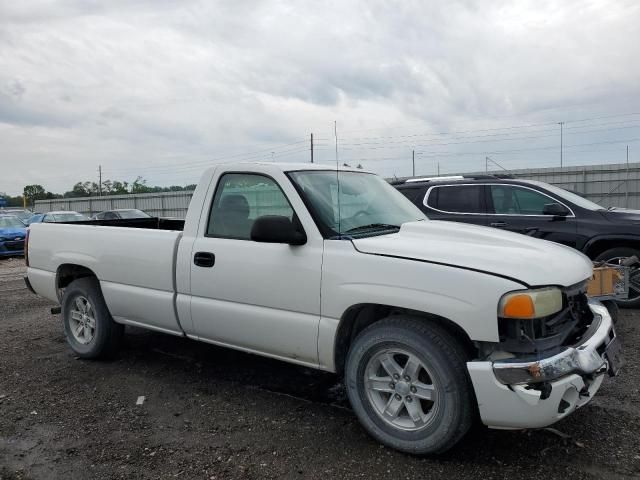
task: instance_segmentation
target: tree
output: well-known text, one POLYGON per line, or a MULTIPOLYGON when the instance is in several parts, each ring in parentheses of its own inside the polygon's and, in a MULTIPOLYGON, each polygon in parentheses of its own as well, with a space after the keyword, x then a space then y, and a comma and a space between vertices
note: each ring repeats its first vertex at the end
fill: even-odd
POLYGON ((113 183, 111 182, 112 181, 108 179, 102 182, 102 191, 108 195, 113 191, 113 183))
POLYGON ((143 177, 139 176, 138 176, 135 181, 131 184, 131 193, 137 194, 140 193, 148 193, 154 190, 146 185, 146 181, 143 177))
POLYGON ((78 182, 73 186, 71 191, 66 192, 64 195, 66 197, 86 197, 91 195, 91 182, 78 182))
POLYGON ((112 186, 112 190, 108 193, 115 195, 123 195, 129 193, 128 190, 129 185, 128 182, 113 181, 112 186))
POLYGON ((32 184, 34 185, 29 185, 25 186, 23 190, 23 194, 29 204, 34 205, 35 200, 44 199, 46 198, 46 191, 41 185, 37 184, 32 184))

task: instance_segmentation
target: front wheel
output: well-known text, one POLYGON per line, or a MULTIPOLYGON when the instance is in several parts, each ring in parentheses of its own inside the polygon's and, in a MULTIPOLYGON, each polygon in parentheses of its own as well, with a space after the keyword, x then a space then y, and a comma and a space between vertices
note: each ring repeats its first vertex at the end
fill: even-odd
POLYGON ((475 400, 471 383, 467 372, 465 352, 461 345, 448 331, 428 321, 408 316, 393 316, 373 324, 359 334, 349 351, 345 373, 346 388, 352 406, 361 423, 372 436, 385 445, 404 452, 416 454, 442 453, 457 443, 471 426, 475 409, 475 400))
MULTIPOLYGON (((629 274, 629 292, 628 299, 624 300, 616 300, 617 305, 622 308, 640 308, 640 268, 636 267, 631 267, 629 274)), ((598 261, 604 261, 608 263, 617 264, 624 259, 635 255, 640 259, 640 251, 629 247, 616 247, 605 251, 598 255, 595 260, 598 261)))

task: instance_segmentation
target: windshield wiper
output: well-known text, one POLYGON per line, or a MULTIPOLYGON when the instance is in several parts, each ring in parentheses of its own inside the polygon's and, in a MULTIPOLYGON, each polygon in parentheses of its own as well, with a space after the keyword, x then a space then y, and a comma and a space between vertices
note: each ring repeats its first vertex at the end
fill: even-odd
POLYGON ((369 224, 356 227, 352 228, 343 233, 355 233, 375 229, 390 229, 399 230, 401 226, 397 225, 380 223, 373 223, 369 224))

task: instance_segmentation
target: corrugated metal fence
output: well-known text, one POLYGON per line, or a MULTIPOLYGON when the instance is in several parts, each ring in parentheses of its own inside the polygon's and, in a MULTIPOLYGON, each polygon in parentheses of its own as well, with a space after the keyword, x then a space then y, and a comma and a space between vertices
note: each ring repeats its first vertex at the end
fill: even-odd
MULTIPOLYGON (((79 212, 89 216, 106 210, 125 209, 140 209, 153 216, 184 218, 194 191, 185 191, 183 192, 167 192, 147 194, 87 197, 37 201, 35 207, 36 212, 42 213, 59 210, 70 210, 79 212)), ((251 187, 226 189, 226 194, 241 194, 246 198, 251 210, 251 218, 268 214, 287 214, 286 209, 282 209, 281 194, 278 188, 260 186, 260 189, 251 187)))
MULTIPOLYGON (((631 163, 627 164, 611 164, 588 166, 515 170, 508 172, 518 178, 542 181, 573 191, 605 207, 622 207, 636 209, 640 209, 640 163, 631 163)), ((492 173, 507 173, 505 172, 488 172, 492 173)))
POLYGON ((124 209, 140 209, 153 216, 184 218, 194 191, 182 191, 180 192, 168 192, 128 195, 101 196, 47 200, 39 200, 35 202, 35 211, 39 213, 60 210, 70 210, 79 212, 90 216, 105 210, 124 209))
MULTIPOLYGON (((512 170, 508 172, 500 171, 491 171, 487 173, 509 173, 518 178, 537 180, 553 184, 576 192, 605 207, 613 206, 640 209, 640 162, 628 164, 611 164, 571 167, 512 170)), ((76 198, 36 201, 35 210, 42 213, 55 210, 72 210, 91 215, 106 210, 129 208, 138 208, 154 216, 185 218, 193 191, 128 195, 76 198)), ((251 206, 255 205, 256 197, 249 192, 245 192, 251 206)))

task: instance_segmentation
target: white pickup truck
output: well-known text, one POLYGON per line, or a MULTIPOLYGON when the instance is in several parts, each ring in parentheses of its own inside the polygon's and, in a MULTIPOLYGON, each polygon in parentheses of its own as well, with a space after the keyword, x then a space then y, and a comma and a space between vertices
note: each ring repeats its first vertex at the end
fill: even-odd
POLYGON ((521 235, 466 224, 430 221, 402 195, 375 174, 306 164, 252 163, 215 166, 206 171, 196 189, 185 220, 164 225, 157 219, 67 224, 35 224, 29 228, 26 284, 36 293, 60 303, 66 339, 78 357, 95 358, 115 353, 127 324, 259 354, 343 375, 351 405, 365 429, 382 443, 407 453, 441 453, 460 440, 478 415, 488 427, 508 429, 545 427, 589 402, 607 374, 618 373, 620 344, 605 307, 589 302, 584 292, 593 267, 587 257, 567 247, 521 235))

